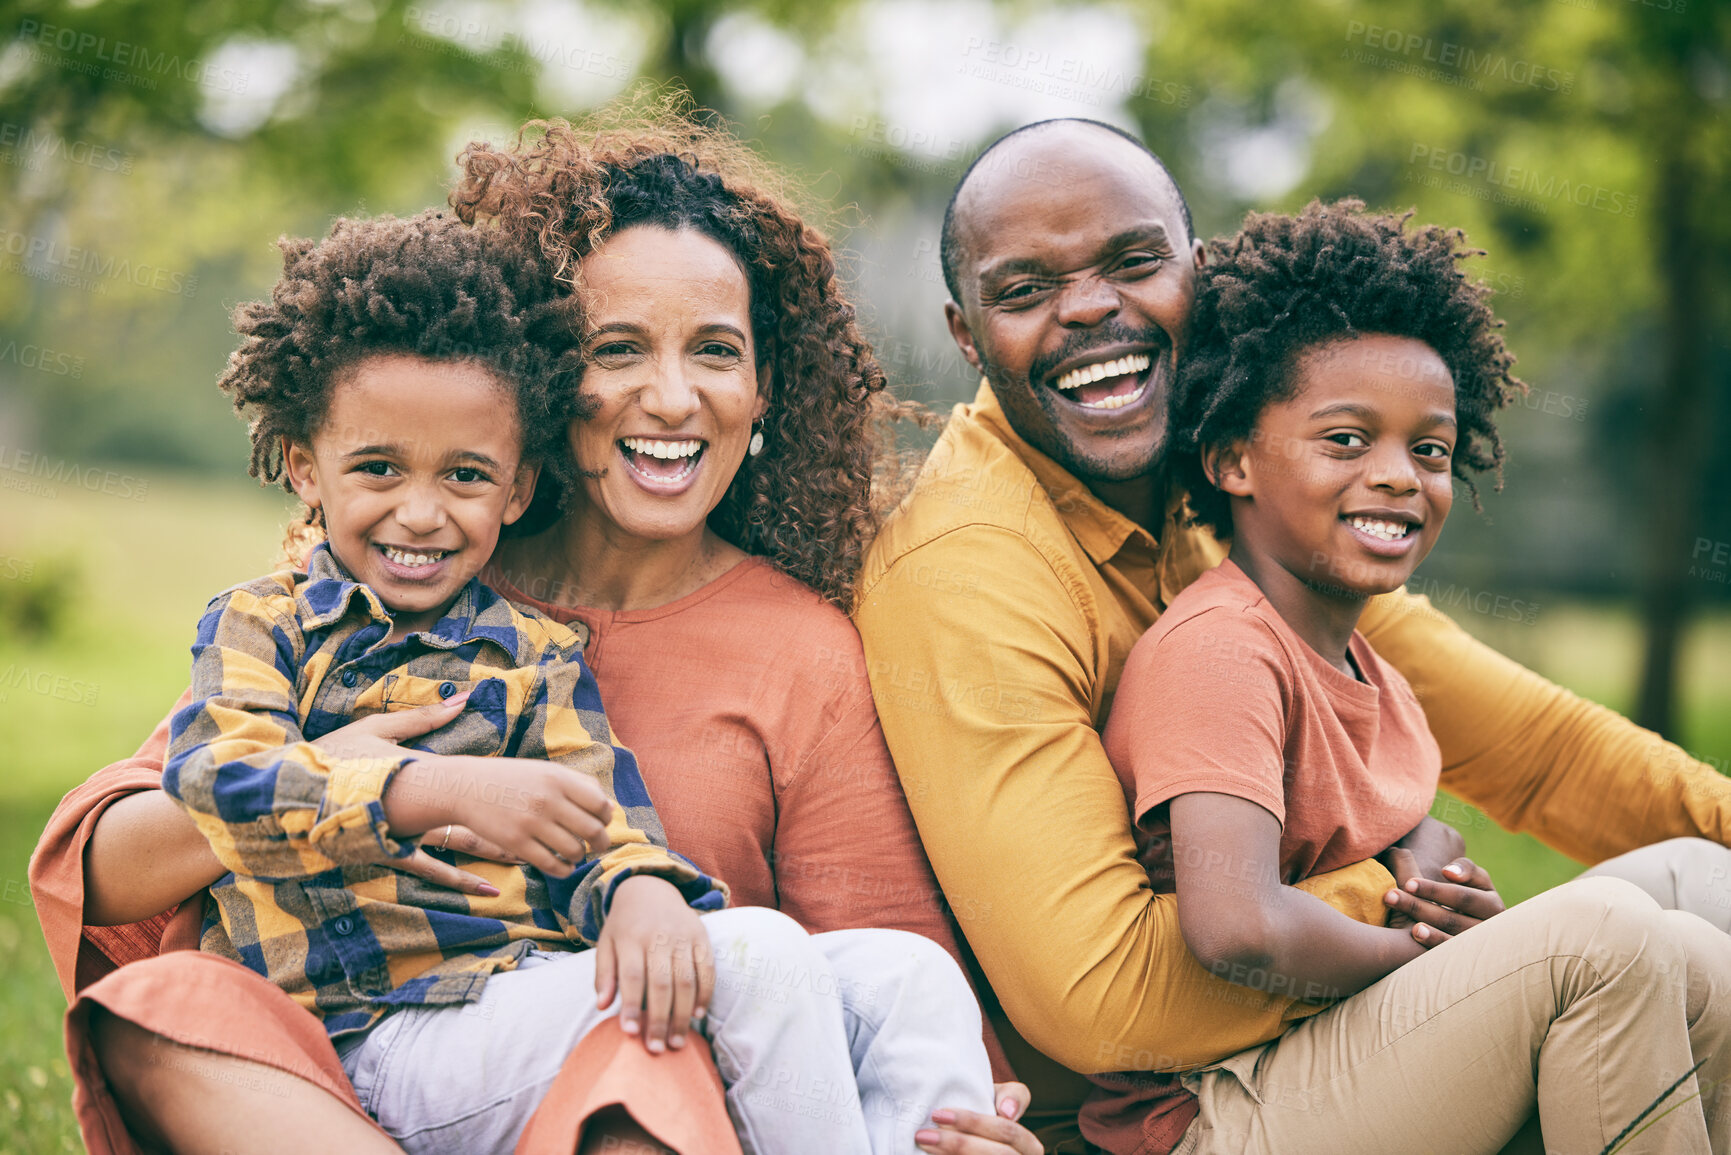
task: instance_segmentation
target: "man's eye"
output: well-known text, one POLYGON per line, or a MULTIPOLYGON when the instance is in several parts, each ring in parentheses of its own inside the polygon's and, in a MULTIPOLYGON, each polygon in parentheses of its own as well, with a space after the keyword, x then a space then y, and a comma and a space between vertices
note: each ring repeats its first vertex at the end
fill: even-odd
POLYGON ((1452 451, 1448 446, 1434 442, 1427 442, 1414 447, 1414 452, 1421 456, 1446 460, 1451 456, 1452 451))
POLYGON ((1029 282, 1024 282, 1010 285, 998 293, 997 300, 1001 302, 1012 302, 1029 299, 1037 295, 1044 288, 1040 284, 1029 282))
POLYGON ((1147 253, 1135 253, 1126 255, 1124 259, 1119 262, 1117 268, 1121 271, 1147 271, 1162 264, 1163 258, 1147 253))

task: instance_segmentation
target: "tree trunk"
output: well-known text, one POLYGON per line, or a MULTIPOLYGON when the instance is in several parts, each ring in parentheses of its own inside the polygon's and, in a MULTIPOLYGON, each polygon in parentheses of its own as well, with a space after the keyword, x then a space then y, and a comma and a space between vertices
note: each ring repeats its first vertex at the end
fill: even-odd
POLYGON ((1649 434, 1650 487, 1646 542, 1648 581, 1643 600, 1645 655, 1634 720, 1674 740, 1678 740, 1677 671, 1680 651, 1696 583, 1688 577, 1690 547, 1699 527, 1710 426, 1706 357, 1708 303, 1705 248, 1695 229, 1694 192, 1702 183, 1689 157, 1688 114, 1681 108, 1674 110, 1682 124, 1668 133, 1661 161, 1656 219, 1662 308, 1663 358, 1661 392, 1649 434))

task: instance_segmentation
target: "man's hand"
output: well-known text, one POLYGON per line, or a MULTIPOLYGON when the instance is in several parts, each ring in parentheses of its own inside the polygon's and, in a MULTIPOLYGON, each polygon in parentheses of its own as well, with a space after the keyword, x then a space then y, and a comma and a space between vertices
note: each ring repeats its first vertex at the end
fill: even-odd
POLYGON ((1445 865, 1441 872, 1446 881, 1434 881, 1419 874, 1410 853, 1396 849, 1395 853, 1397 888, 1384 895, 1384 902, 1391 908, 1390 925, 1410 926, 1413 938, 1428 949, 1503 911, 1505 907, 1487 872, 1468 858, 1460 857, 1445 865))
POLYGON ((598 1010, 608 1008, 617 992, 620 999, 620 1027, 628 1034, 640 1034, 651 1054, 683 1046, 692 1020, 704 1016, 714 988, 714 970, 709 939, 697 913, 688 906, 676 887, 662 878, 638 874, 624 880, 615 889, 597 946, 596 986, 598 1010))
POLYGON ((1396 877, 1398 886, 1405 881, 1392 858, 1398 851, 1406 851, 1412 860, 1412 869, 1421 877, 1436 881, 1446 881, 1442 870, 1446 864, 1459 860, 1465 853, 1464 839, 1454 828, 1427 815, 1416 826, 1378 858, 1396 877))

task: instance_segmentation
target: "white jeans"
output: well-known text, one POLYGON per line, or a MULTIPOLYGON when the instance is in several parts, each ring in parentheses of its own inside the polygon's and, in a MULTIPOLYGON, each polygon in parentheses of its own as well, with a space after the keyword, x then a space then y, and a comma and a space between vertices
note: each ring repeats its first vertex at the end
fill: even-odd
MULTIPOLYGON (((913 1134, 940 1105, 992 1113, 992 1084, 977 1004, 961 971, 942 948, 921 936, 893 930, 850 930, 811 936, 784 914, 765 908, 735 908, 702 916, 715 956, 716 986, 705 1025, 740 1140, 747 1155, 885 1155, 914 1153, 913 1134)), ((508 1155, 568 1054, 591 1028, 618 1009, 596 1010, 593 953, 536 952, 514 970, 490 978, 479 1001, 457 1007, 411 1008, 391 1014, 360 1039, 340 1041, 338 1051, 363 1106, 408 1151, 508 1155)))

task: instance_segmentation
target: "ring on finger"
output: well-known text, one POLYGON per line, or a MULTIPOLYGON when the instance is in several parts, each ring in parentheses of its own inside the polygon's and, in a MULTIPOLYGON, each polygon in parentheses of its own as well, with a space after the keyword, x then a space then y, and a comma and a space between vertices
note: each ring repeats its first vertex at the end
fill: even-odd
POLYGON ((453 824, 448 824, 445 829, 444 836, 438 848, 442 851, 447 850, 449 839, 453 829, 453 824))

